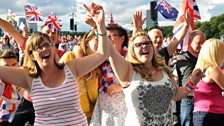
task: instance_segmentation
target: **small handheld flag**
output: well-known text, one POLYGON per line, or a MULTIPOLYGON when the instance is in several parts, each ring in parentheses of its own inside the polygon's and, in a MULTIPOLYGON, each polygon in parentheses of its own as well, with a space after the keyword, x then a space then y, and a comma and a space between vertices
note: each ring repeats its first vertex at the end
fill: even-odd
POLYGON ((175 20, 176 20, 177 16, 178 16, 178 12, 176 8, 171 6, 169 3, 164 0, 161 0, 159 4, 155 7, 155 10, 159 11, 166 19, 175 20))
POLYGON ((51 13, 47 18, 45 22, 46 26, 47 24, 49 28, 52 32, 54 32, 60 29, 63 23, 54 13, 55 12, 51 12, 51 13))
POLYGON ((32 5, 26 5, 24 6, 25 12, 25 14, 28 21, 43 21, 44 18, 42 14, 40 13, 41 9, 39 7, 32 5))

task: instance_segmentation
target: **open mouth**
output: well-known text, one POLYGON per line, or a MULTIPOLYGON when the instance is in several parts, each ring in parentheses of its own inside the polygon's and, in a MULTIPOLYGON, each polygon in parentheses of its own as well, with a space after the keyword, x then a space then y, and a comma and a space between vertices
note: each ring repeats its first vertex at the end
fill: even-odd
POLYGON ((43 59, 47 59, 50 58, 50 54, 47 54, 42 56, 43 59))
POLYGON ((149 53, 149 51, 142 51, 141 55, 148 55, 149 53))

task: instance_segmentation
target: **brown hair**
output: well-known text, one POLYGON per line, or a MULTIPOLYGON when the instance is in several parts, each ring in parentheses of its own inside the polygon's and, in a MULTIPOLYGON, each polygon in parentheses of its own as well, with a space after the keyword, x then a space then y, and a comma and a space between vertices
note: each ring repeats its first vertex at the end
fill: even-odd
POLYGON ((9 59, 14 58, 12 59, 17 59, 17 57, 15 53, 11 50, 10 49, 6 49, 1 51, 0 52, 0 58, 9 59))
MULTIPOLYGON (((25 53, 24 62, 23 66, 24 68, 28 68, 29 70, 29 75, 32 77, 36 77, 40 76, 41 72, 41 70, 37 62, 33 60, 32 59, 32 52, 36 46, 40 45, 43 40, 46 39, 53 45, 53 44, 50 39, 50 37, 46 34, 39 32, 37 32, 33 34, 28 40, 26 44, 25 53)), ((59 58, 57 54, 56 55, 56 51, 54 57, 55 63, 57 67, 62 69, 64 66, 64 64, 59 63, 59 58)))

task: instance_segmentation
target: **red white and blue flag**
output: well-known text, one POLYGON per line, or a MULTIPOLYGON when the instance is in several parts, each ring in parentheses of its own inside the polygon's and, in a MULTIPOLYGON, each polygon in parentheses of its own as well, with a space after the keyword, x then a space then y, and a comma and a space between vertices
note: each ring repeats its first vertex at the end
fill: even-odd
POLYGON ((184 24, 185 20, 185 16, 187 12, 188 9, 190 9, 190 13, 191 19, 190 26, 185 37, 181 43, 180 41, 181 50, 183 51, 187 51, 189 48, 190 47, 189 38, 190 33, 194 30, 194 20, 199 19, 201 19, 198 7, 196 3, 196 0, 183 0, 182 5, 182 11, 184 12, 179 13, 179 15, 174 25, 173 31, 174 35, 178 33, 180 31, 184 24))
POLYGON ((32 21, 43 21, 44 19, 43 15, 39 12, 42 10, 38 7, 33 5, 26 5, 24 6, 25 12, 25 13, 27 20, 32 21))
POLYGON ((175 20, 176 20, 177 16, 178 16, 178 12, 176 8, 172 6, 167 2, 165 0, 161 0, 159 4, 155 7, 155 10, 159 11, 166 19, 175 20))
POLYGON ((110 19, 109 24, 114 24, 116 22, 113 20, 112 11, 111 9, 110 15, 110 19))
POLYGON ((54 12, 51 12, 51 13, 47 18, 45 22, 46 26, 47 24, 49 28, 52 32, 54 32, 60 29, 63 23, 58 17, 58 16, 55 15, 54 12))
POLYGON ((9 9, 8 8, 7 19, 9 21, 15 22, 13 21, 15 21, 15 13, 14 13, 9 9))

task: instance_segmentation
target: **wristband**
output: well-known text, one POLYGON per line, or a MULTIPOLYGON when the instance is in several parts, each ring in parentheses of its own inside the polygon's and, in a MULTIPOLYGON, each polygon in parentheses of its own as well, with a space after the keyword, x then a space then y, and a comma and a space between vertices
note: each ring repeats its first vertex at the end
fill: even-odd
POLYGON ((106 32, 101 34, 97 32, 96 35, 100 36, 104 36, 108 34, 106 32))
POLYGON ((186 92, 190 93, 194 88, 193 84, 189 81, 188 82, 184 87, 183 85, 183 87, 186 92))

